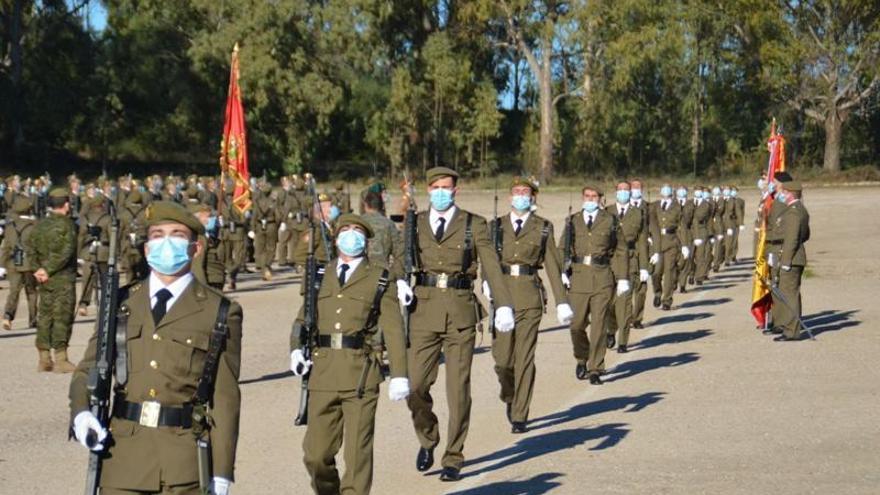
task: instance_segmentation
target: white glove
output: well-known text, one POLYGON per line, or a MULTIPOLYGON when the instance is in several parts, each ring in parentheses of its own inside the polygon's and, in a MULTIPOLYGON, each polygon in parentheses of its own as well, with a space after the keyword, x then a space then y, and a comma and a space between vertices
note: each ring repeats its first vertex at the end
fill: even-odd
POLYGON ((693 244, 698 247, 702 245, 704 243, 703 239, 694 239, 693 244))
POLYGON ((569 278, 567 274, 566 273, 562 273, 561 276, 562 285, 568 289, 572 288, 571 287, 571 283, 569 278))
POLYGON ((558 322, 562 325, 569 325, 573 318, 573 312, 569 304, 565 303, 557 305, 557 318, 558 322))
POLYGON ((219 226, 222 227, 224 226, 224 217, 222 216, 218 216, 217 221, 219 226))
POLYGON ((630 284, 628 280, 617 280, 617 286, 616 293, 619 297, 620 296, 626 293, 630 290, 630 284))
POLYGON ((391 378, 389 383, 388 392, 389 399, 392 401, 399 401, 407 398, 410 393, 409 379, 404 377, 391 378))
POLYGON ((103 442, 107 436, 107 431, 100 423, 95 415, 90 411, 86 410, 79 413, 75 416, 73 423, 74 436, 81 445, 88 448, 87 439, 89 432, 94 432, 97 436, 97 442, 90 449, 94 451, 101 451, 104 447, 103 442))
POLYGON ((491 300, 491 292, 490 287, 487 281, 484 280, 482 283, 482 292, 486 298, 491 300))
POLYGON ((681 251, 683 258, 688 259, 690 255, 690 250, 688 246, 682 246, 681 249, 681 251))
POLYGON ((287 229, 286 223, 285 222, 281 222, 279 226, 279 227, 278 231, 281 233, 285 232, 287 229))
POLYGON ((656 265, 659 262, 660 258, 660 254, 658 253, 653 253, 649 259, 649 261, 652 265, 656 265))
POLYGON ((648 271, 649 270, 641 269, 639 271, 639 276, 640 282, 646 282, 650 279, 650 275, 648 271))
POLYGON ((137 234, 135 233, 129 233, 129 237, 130 241, 132 244, 136 243, 137 238, 137 234))
POLYGON ((80 258, 78 258, 77 261, 78 266, 82 266, 85 262, 84 259, 80 258))
POLYGON ((2 267, 0 267, 0 278, 5 278, 7 273, 7 272, 6 268, 2 267))
POLYGON ((252 229, 251 231, 249 231, 247 235, 248 237, 249 238, 253 240, 255 237, 255 233, 252 229))
POLYGON ((782 267, 781 265, 781 270, 787 272, 791 270, 791 266, 787 265, 783 265, 782 267))
POLYGON ((723 240, 724 236, 723 234, 718 234, 716 237, 716 239, 720 241, 721 240, 723 240))
POLYGON ((301 349, 292 350, 290 357, 290 369, 295 376, 300 376, 305 375, 313 364, 311 360, 306 360, 301 349))
POLYGON ((209 493, 212 495, 229 495, 230 487, 232 483, 230 480, 220 477, 215 476, 212 481, 209 487, 209 493))
POLYGON ((710 243, 713 244, 717 241, 716 240, 714 236, 710 236, 709 239, 710 243))
POLYGON ((769 267, 775 267, 775 257, 774 253, 768 253, 767 258, 767 263, 769 267))
POLYGON ((746 228, 745 227, 744 225, 740 225, 739 228, 740 231, 742 231, 746 228))
POLYGON ((414 296, 411 287, 403 280, 397 280, 396 282, 398 299, 402 307, 403 306, 408 306, 413 302, 414 296))
POLYGON ((494 322, 496 330, 502 333, 506 333, 511 331, 514 329, 515 323, 513 312, 509 306, 501 306, 496 309, 494 322))
POLYGON ((728 228, 726 231, 726 232, 728 236, 732 236, 734 231, 732 228, 728 228))

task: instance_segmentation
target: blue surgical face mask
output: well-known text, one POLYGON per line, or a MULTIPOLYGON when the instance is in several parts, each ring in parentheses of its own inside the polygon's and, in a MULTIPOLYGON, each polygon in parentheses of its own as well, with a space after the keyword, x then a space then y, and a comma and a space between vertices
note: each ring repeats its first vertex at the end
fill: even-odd
POLYGON ((217 217, 215 216, 209 216, 207 224, 205 228, 209 231, 213 231, 216 227, 217 221, 217 217))
POLYGON ((787 202, 787 197, 786 193, 780 191, 775 194, 775 199, 781 203, 784 204, 788 203, 787 202))
POLYGON ((712 195, 716 197, 719 196, 720 196, 721 192, 720 188, 713 188, 712 191, 712 195))
POLYGON ((687 197, 687 190, 682 188, 679 188, 676 192, 678 198, 681 199, 686 199, 687 197))
POLYGON ((769 182, 767 186, 767 190, 772 193, 773 192, 774 192, 776 188, 774 182, 769 182))
POLYGON ((525 211, 530 209, 531 203, 531 195, 514 195, 511 201, 512 207, 518 211, 525 211))
POLYGON ((451 189, 438 188, 431 191, 429 195, 431 204, 434 209, 438 211, 444 211, 450 208, 454 203, 454 197, 451 189))
POLYGON ((584 201, 582 205, 582 209, 588 213, 592 213, 598 210, 598 203, 594 201, 584 201))
POLYGON ((672 190, 671 186, 662 186, 660 190, 661 197, 668 198, 672 196, 672 190))
POLYGON ((699 190, 694 192, 694 198, 697 199, 702 199, 704 198, 703 193, 703 191, 699 191, 699 190))
POLYGON ((355 257, 359 256, 364 252, 366 244, 366 239, 365 235, 358 231, 353 229, 341 232, 337 237, 336 243, 339 250, 344 254, 351 257, 355 257))
POLYGON ((328 221, 332 221, 339 217, 340 213, 339 209, 336 205, 332 205, 330 209, 328 221))
POLYGON ((730 196, 734 198, 737 197, 738 191, 734 190, 731 190, 730 192, 730 196))
POLYGON ((640 189, 632 189, 631 191, 631 195, 632 199, 638 200, 642 198, 642 190, 640 189))
POLYGON ((722 195, 725 197, 730 197, 730 191, 729 189, 725 189, 722 191, 722 195))
POLYGON ((630 201, 631 193, 629 190, 616 190, 616 198, 617 202, 621 204, 625 204, 630 201))
POLYGON ((190 243, 187 239, 176 237, 165 237, 150 240, 147 244, 149 248, 149 253, 147 256, 147 261, 150 267, 155 271, 164 275, 174 275, 181 271, 190 261, 188 250, 190 243))

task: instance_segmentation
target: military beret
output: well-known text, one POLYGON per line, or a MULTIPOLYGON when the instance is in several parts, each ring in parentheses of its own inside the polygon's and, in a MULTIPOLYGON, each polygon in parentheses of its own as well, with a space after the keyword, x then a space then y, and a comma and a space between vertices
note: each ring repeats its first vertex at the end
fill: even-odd
POLYGON ((213 211, 209 205, 201 203, 189 203, 186 208, 191 214, 196 214, 204 212, 210 213, 213 211))
POLYGON ((318 194, 318 200, 319 202, 323 202, 332 201, 331 196, 326 192, 322 192, 318 194))
POLYGON ((51 189, 49 193, 49 197, 60 198, 69 198, 69 193, 68 189, 60 187, 56 187, 51 189))
POLYGON ((795 179, 786 171, 779 171, 774 174, 774 180, 775 180, 782 183, 789 182, 795 179))
POLYGON ((427 171, 426 178, 427 176, 427 182, 429 185, 435 181, 442 178, 447 177, 452 177, 456 179, 460 176, 456 171, 446 167, 433 167, 427 171))
POLYGON ((793 180, 787 181, 789 182, 784 182, 784 189, 790 191, 802 191, 802 185, 800 181, 792 179, 793 180))
POLYGON ((343 226, 356 225, 362 228, 366 234, 367 238, 372 238, 374 234, 372 229, 369 224, 362 219, 361 216, 351 213, 347 213, 341 215, 336 221, 336 227, 335 232, 337 236, 343 226))
POLYGON ((538 194, 539 188, 536 182, 533 178, 529 177, 524 177, 518 176, 513 178, 510 185, 511 189, 517 186, 527 186, 532 190, 533 194, 538 194))
POLYGON ((183 206, 175 202, 169 201, 157 201, 148 206, 145 213, 148 227, 161 224, 174 222, 182 224, 186 226, 196 234, 200 235, 204 234, 204 227, 198 219, 183 206))

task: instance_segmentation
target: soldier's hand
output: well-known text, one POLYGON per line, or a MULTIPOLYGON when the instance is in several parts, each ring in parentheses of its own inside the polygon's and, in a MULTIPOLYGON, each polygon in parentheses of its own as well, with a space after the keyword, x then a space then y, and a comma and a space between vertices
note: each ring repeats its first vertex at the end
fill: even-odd
POLYGON ((482 283, 482 287, 481 285, 483 295, 488 299, 491 300, 491 290, 489 285, 487 281, 484 280, 482 283))
POLYGON ((565 303, 557 305, 557 318, 558 322, 562 325, 569 325, 573 318, 573 312, 569 304, 565 303))
POLYGON ((0 278, 5 278, 7 273, 7 272, 6 268, 2 267, 0 267, 0 278))
POLYGON ((279 226, 278 231, 281 233, 285 232, 287 230, 287 226, 285 222, 281 222, 279 226))
POLYGON ((658 253, 653 253, 649 259, 650 264, 655 265, 659 262, 660 258, 660 254, 658 253))
POLYGON ((783 265, 782 267, 781 265, 781 270, 787 272, 789 272, 791 270, 791 266, 787 265, 783 265))
POLYGON ((566 289, 570 289, 571 288, 571 284, 569 276, 565 273, 561 273, 561 280, 563 285, 566 289))
POLYGON ((209 493, 212 495, 229 495, 230 489, 232 482, 226 478, 214 476, 209 488, 209 493))
POLYGON ((740 225, 739 228, 740 231, 744 231, 745 227, 744 225, 740 225))
POLYGON ((688 246, 682 246, 681 248, 681 252, 684 259, 688 259, 690 255, 690 250, 688 246))
POLYGON ((694 239, 693 244, 697 247, 701 246, 703 243, 704 242, 703 239, 694 239))
POLYGON ((515 321, 512 308, 508 306, 501 306, 496 310, 494 323, 497 331, 502 333, 506 333, 512 331, 515 325, 515 321))
POLYGON ((48 274, 45 269, 41 268, 34 272, 34 277, 39 283, 43 283, 47 282, 49 278, 48 274))
POLYGON ((639 272, 639 278, 640 282, 646 282, 649 280, 650 276, 648 270, 644 269, 640 269, 639 272))
POLYGON ((413 302, 414 296, 413 292, 410 286, 403 280, 397 280, 396 283, 399 302, 402 306, 409 306, 413 302))
POLYGON ((103 442, 107 436, 107 431, 100 423, 97 418, 92 412, 87 410, 79 413, 74 417, 73 426, 74 435, 78 442, 85 447, 93 451, 101 451, 104 447, 103 442), (94 432, 97 440, 90 446, 88 443, 89 432, 94 432))
POLYGON ((303 353, 300 349, 297 349, 292 351, 290 357, 290 369, 295 376, 301 376, 307 373, 312 365, 312 360, 306 360, 303 353))
POLYGON ((723 240, 724 236, 723 234, 718 234, 716 237, 716 239, 720 241, 721 240, 723 240))
POLYGON ((410 393, 410 387, 408 378, 404 377, 396 377, 391 379, 389 383, 388 394, 390 401, 399 401, 407 398, 410 393))
POLYGON ((248 237, 248 238, 253 240, 255 237, 255 233, 252 229, 251 231, 249 231, 247 235, 248 237))
POLYGON ((726 231, 726 232, 728 236, 732 236, 734 231, 732 228, 728 228, 726 231))
POLYGON ((630 284, 628 280, 617 280, 616 295, 620 296, 626 293, 631 289, 630 284))

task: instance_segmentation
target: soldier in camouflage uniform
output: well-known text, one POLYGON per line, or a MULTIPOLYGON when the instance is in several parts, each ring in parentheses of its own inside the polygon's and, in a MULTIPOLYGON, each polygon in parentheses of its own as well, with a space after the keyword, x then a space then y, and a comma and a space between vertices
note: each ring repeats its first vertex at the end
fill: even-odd
POLYGON ((143 203, 143 194, 137 190, 132 190, 127 197, 127 203, 119 206, 118 212, 123 234, 121 246, 122 258, 122 264, 128 268, 128 283, 145 278, 148 270, 144 256, 143 246, 146 241, 146 222, 145 215, 146 207, 143 203))
POLYGON ((49 216, 39 221, 25 246, 26 255, 36 269, 34 275, 39 285, 40 296, 37 323, 36 346, 39 352, 38 371, 72 372, 75 368, 68 358, 67 349, 72 328, 75 298, 75 286, 77 259, 76 253, 77 249, 76 233, 73 222, 68 218, 69 208, 68 190, 57 188, 51 191, 48 200, 49 216), (49 350, 54 350, 54 364, 49 350))
POLYGON ((84 260, 83 267, 84 280, 78 306, 78 311, 81 316, 87 316, 87 309, 91 302, 92 295, 98 290, 100 281, 107 269, 107 264, 109 257, 109 237, 110 217, 105 199, 99 196, 89 202, 85 213, 81 218, 78 237, 78 250, 80 259, 84 260))
POLYGON ((20 292, 23 287, 27 298, 29 318, 29 327, 36 326, 37 300, 36 282, 34 278, 34 266, 24 250, 24 246, 28 241, 36 223, 36 218, 32 215, 31 202, 22 196, 17 196, 11 206, 11 220, 6 223, 6 234, 0 247, 0 266, 5 268, 9 282, 9 293, 7 297, 2 325, 5 330, 10 330, 17 311, 20 292))
POLYGON ((401 233, 392 221, 383 214, 384 206, 381 194, 370 192, 365 195, 361 206, 363 213, 360 218, 369 225, 374 233, 368 244, 368 257, 374 263, 378 263, 389 269, 393 278, 398 279, 404 277, 402 262, 404 254, 404 247, 401 233))

